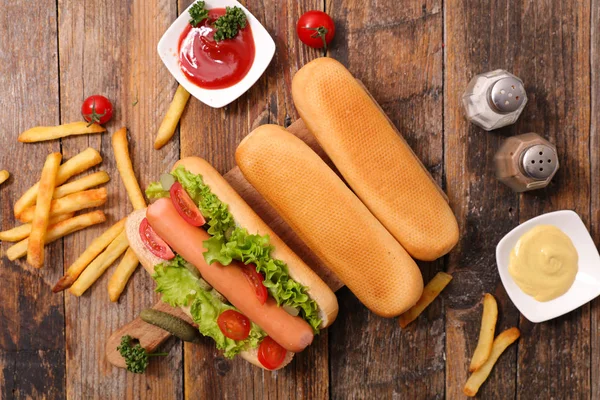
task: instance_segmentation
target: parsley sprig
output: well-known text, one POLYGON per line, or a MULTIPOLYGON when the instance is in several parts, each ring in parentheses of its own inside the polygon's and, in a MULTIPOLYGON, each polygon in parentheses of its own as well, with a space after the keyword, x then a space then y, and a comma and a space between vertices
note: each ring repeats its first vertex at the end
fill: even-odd
POLYGON ((126 335, 121 338, 121 343, 117 348, 117 349, 126 362, 127 370, 131 372, 141 374, 145 372, 149 362, 148 358, 152 356, 165 356, 169 353, 149 353, 143 348, 139 342, 132 346, 133 340, 132 336, 126 335))
MULTIPOLYGON (((226 7, 226 13, 217 19, 213 24, 216 30, 214 36, 214 40, 218 42, 227 39, 232 39, 238 34, 239 30, 245 28, 247 21, 246 15, 240 7, 235 6, 233 7, 226 7)), ((208 10, 205 9, 205 1, 198 1, 190 8, 189 13, 191 18, 190 23, 194 27, 201 23, 205 19, 209 18, 208 14, 208 10)))
POLYGON ((190 23, 194 27, 201 23, 205 19, 209 18, 208 14, 208 10, 205 9, 205 1, 199 1, 194 3, 190 9, 189 12, 191 18, 190 23))
POLYGON ((226 14, 220 17, 215 21, 214 25, 217 30, 214 36, 216 42, 226 39, 232 39, 237 35, 240 28, 244 28, 246 26, 247 20, 246 16, 240 7, 235 6, 233 7, 226 7, 226 14))

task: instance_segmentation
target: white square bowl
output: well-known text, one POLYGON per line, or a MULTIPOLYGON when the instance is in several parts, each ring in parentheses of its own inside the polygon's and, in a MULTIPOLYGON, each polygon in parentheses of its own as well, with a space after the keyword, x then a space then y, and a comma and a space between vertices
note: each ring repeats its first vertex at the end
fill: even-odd
POLYGON ((567 313, 585 304, 600 295, 600 255, 587 229, 578 214, 570 210, 562 210, 541 215, 529 220, 510 231, 498 244, 496 248, 496 260, 501 280, 509 296, 517 308, 529 321, 537 323, 552 319, 567 313), (579 259, 578 272, 571 288, 563 295, 553 300, 546 302, 540 302, 522 291, 513 279, 508 270, 510 254, 520 237, 536 225, 553 225, 562 230, 572 241, 578 253, 579 259))
POLYGON ((178 47, 180 35, 188 24, 190 19, 189 10, 193 3, 184 11, 180 15, 167 30, 158 43, 157 50, 162 61, 177 81, 193 96, 202 102, 214 108, 221 108, 235 100, 248 90, 260 77, 268 66, 274 55, 275 49, 275 43, 267 31, 257 19, 243 6, 235 0, 205 0, 207 9, 231 7, 236 6, 240 7, 245 13, 253 35, 255 47, 255 59, 250 69, 244 78, 239 82, 230 87, 222 89, 203 89, 188 80, 181 70, 179 63, 178 47))

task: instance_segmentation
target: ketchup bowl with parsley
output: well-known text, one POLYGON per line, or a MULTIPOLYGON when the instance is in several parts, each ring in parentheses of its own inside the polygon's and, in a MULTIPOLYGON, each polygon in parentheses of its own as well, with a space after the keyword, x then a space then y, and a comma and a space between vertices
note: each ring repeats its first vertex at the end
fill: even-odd
POLYGON ((167 69, 185 89, 205 104, 215 108, 220 108, 232 102, 248 90, 263 74, 274 55, 275 43, 263 26, 246 8, 236 1, 230 0, 195 1, 183 12, 165 33, 158 44, 158 52, 167 69))

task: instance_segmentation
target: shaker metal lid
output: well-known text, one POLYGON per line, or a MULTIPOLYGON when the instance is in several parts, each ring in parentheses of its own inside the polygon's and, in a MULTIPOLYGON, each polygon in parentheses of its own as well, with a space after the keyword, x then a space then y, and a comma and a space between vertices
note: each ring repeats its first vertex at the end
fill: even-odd
POLYGON ((551 176, 558 167, 558 158, 556 153, 552 147, 543 144, 539 144, 530 147, 524 152, 521 159, 523 168, 526 174, 533 179, 543 180, 551 176))
POLYGON ((526 93, 522 81, 515 77, 505 77, 495 82, 490 88, 490 100, 493 107, 497 109, 501 113, 508 113, 516 111, 523 103, 526 98, 526 93))

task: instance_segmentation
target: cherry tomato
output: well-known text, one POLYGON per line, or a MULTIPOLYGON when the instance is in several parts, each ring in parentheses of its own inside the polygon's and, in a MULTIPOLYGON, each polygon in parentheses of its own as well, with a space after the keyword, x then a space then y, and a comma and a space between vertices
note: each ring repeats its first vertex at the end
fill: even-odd
POLYGON ((140 236, 142 241, 147 248, 156 256, 162 259, 167 260, 173 259, 175 256, 173 252, 168 245, 163 239, 159 237, 157 233, 153 230, 148 221, 147 218, 144 218, 141 223, 139 229, 140 236))
POLYGON ((331 42, 335 34, 335 26, 331 17, 323 11, 313 10, 305 13, 299 18, 296 29, 299 39, 305 44, 314 48, 323 48, 327 49, 327 45, 331 42))
POLYGON ((217 323, 222 333, 227 337, 234 340, 243 340, 248 337, 251 327, 251 322, 246 316, 234 310, 227 310, 221 313, 217 319, 217 323))
POLYGON ((281 346, 270 337, 266 337, 261 343, 258 350, 258 359, 261 364, 266 368, 271 370, 275 369, 281 365, 284 360, 287 353, 286 349, 281 346))
POLYGON ((264 277, 260 273, 256 271, 256 268, 254 264, 250 264, 246 265, 241 265, 242 271, 250 284, 254 289, 257 296, 261 304, 265 304, 268 296, 267 288, 263 285, 264 277))
POLYGON ((190 224, 198 227, 204 225, 206 221, 199 209, 183 187, 179 182, 175 182, 170 189, 170 197, 174 206, 183 219, 190 224))
POLYGON ((91 124, 92 123, 104 124, 112 118, 113 112, 113 105, 106 97, 99 95, 94 95, 85 99, 81 108, 81 112, 85 120, 91 124))

